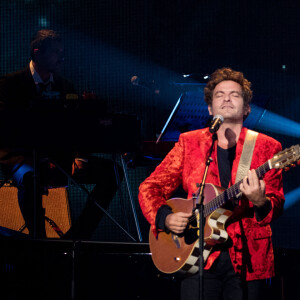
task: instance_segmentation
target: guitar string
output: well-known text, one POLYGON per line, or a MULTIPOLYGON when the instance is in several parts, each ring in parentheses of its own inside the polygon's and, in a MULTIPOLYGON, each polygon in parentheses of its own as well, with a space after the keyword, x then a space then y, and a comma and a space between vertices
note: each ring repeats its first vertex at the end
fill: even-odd
MULTIPOLYGON (((211 201, 208 203, 204 205, 204 217, 206 217, 226 202, 226 197, 225 199, 226 196, 228 201, 229 200, 233 198, 240 193, 240 191, 239 187, 243 180, 240 180, 222 193, 223 194, 220 194, 211 201)), ((268 161, 262 165, 255 170, 259 178, 261 178, 264 174, 270 170, 269 166, 268 161)), ((192 221, 196 220, 197 216, 193 213, 192 217, 189 218, 189 223, 194 222, 192 221)))
MULTIPOLYGON (((225 203, 224 198, 227 194, 227 199, 231 199, 240 193, 239 187, 242 182, 242 180, 240 180, 240 181, 236 183, 228 189, 208 203, 204 205, 204 217, 206 217, 216 209, 225 203)), ((263 175, 272 169, 269 165, 269 160, 255 170, 259 178, 262 178, 263 175)), ((193 213, 192 217, 188 218, 190 223, 193 221, 197 218, 195 214, 193 213)))

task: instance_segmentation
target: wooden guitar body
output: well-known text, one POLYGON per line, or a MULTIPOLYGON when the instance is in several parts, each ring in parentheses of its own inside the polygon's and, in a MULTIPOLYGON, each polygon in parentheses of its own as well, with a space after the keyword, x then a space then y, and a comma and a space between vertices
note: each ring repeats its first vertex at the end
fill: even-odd
MULTIPOLYGON (((150 248, 154 263, 159 270, 165 273, 176 273, 174 272, 193 274, 198 271, 199 248, 198 229, 197 221, 195 219, 181 236, 172 233, 160 232, 157 237, 150 230, 149 237, 150 248)), ((221 208, 217 208, 213 213, 206 217, 206 220, 204 230, 204 246, 203 259, 206 260, 213 246, 217 243, 221 243, 227 241, 228 235, 225 229, 225 223, 232 213, 231 211, 221 208)), ((194 207, 193 199, 174 198, 167 201, 167 204, 171 207, 173 212, 177 212, 181 211, 186 212, 192 212, 194 207)), ((211 184, 206 184, 204 190, 204 205, 208 203, 224 190, 211 184)))

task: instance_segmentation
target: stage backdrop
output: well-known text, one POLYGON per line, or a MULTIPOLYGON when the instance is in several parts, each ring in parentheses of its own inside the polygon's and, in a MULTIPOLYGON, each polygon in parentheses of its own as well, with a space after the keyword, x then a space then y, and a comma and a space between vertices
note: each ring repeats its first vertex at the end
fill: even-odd
MULTIPOLYGON (((254 128, 270 135, 282 142, 284 148, 299 142, 300 132, 299 126, 300 112, 299 106, 300 54, 300 26, 299 22, 300 3, 296 1, 252 1, 249 5, 236 1, 229 6, 226 1, 203 1, 191 0, 187 1, 133 0, 124 1, 110 0, 97 1, 89 0, 2 0, 0 4, 0 75, 15 71, 26 66, 30 60, 29 45, 31 38, 38 29, 51 28, 60 32, 64 40, 65 54, 65 64, 63 75, 73 81, 79 95, 86 91, 96 93, 98 97, 108 102, 108 111, 134 114, 141 122, 143 140, 155 141, 181 93, 196 87, 190 83, 204 82, 203 75, 212 73, 216 68, 227 66, 243 71, 253 85, 254 93, 258 99, 268 99, 262 107, 264 114, 254 128), (184 78, 183 74, 193 74, 184 78)), ((284 215, 273 226, 273 239, 276 247, 300 248, 300 241, 294 237, 299 235, 300 225, 297 221, 300 210, 299 181, 300 173, 299 168, 292 170, 284 175, 284 186, 288 201, 284 215)), ((148 166, 142 165, 129 169, 129 178, 143 240, 147 240, 148 227, 139 209, 137 201, 137 192, 139 184, 149 174, 155 165, 148 166)), ((136 236, 136 230, 126 187, 124 181, 122 193, 117 195, 110 208, 113 215, 118 219, 125 210, 129 215, 130 225, 120 222, 136 236)), ((105 218, 100 225, 95 238, 119 240, 128 239, 105 218)), ((75 187, 70 187, 70 197, 72 216, 75 220, 85 199, 75 187)))

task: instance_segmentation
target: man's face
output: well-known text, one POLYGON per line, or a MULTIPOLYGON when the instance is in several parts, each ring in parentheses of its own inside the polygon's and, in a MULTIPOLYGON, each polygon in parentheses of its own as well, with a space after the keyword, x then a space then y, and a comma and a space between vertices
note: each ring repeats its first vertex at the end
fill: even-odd
POLYGON ((241 86, 237 82, 229 80, 221 82, 217 84, 213 92, 212 105, 208 106, 209 114, 213 116, 218 114, 223 116, 225 121, 228 120, 232 121, 236 123, 239 122, 243 122, 244 117, 250 113, 250 106, 248 105, 245 106, 244 103, 241 86))
POLYGON ((36 62, 40 67, 49 72, 56 73, 54 72, 59 72, 64 61, 64 51, 61 42, 54 41, 53 40, 43 53, 39 49, 37 54, 36 55, 36 62))

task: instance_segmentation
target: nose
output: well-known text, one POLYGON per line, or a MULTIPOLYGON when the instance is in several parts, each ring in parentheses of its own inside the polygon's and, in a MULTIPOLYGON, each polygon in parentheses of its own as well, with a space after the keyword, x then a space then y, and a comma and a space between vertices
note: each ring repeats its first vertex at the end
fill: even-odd
POLYGON ((225 93, 224 96, 224 101, 228 102, 231 101, 230 95, 227 93, 225 93))

